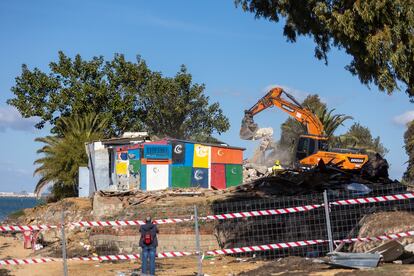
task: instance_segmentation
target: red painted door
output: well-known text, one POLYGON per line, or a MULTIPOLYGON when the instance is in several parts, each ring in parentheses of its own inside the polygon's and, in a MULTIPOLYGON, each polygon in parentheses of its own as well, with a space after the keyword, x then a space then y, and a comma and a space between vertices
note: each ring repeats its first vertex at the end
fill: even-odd
POLYGON ((211 188, 218 189, 224 189, 226 188, 225 177, 225 165, 223 164, 211 164, 211 188))

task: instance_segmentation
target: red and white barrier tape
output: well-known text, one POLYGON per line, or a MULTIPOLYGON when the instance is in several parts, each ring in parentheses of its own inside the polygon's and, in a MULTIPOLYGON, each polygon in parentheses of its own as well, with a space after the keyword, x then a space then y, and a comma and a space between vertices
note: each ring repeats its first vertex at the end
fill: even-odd
MULTIPOLYGON (((237 248, 223 249, 207 251, 206 255, 216 255, 233 254, 249 252, 263 251, 306 246, 326 243, 329 241, 320 239, 318 240, 308 240, 292 242, 287 242, 271 244, 251 246, 241 247, 237 248)), ((356 238, 337 240, 333 241, 336 243, 345 242, 349 243, 356 242, 367 242, 376 241, 393 240, 395 239, 414 236, 414 230, 403 232, 393 234, 388 234, 374 237, 356 238)), ((123 255, 108 255, 102 256, 80 257, 69 258, 68 260, 81 261, 111 261, 134 260, 141 258, 139 254, 125 254, 123 255)), ((0 266, 6 265, 35 264, 56 261, 62 261, 62 259, 44 258, 39 258, 35 259, 18 259, 0 260, 0 266)), ((197 253, 193 252, 188 252, 175 251, 171 252, 162 252, 157 254, 157 258, 163 258, 180 257, 194 255, 197 253)))
POLYGON ((4 260, 0 260, 0 266, 9 265, 13 265, 30 264, 34 264, 50 262, 56 261, 56 259, 50 258, 33 258, 31 259, 14 259, 4 260))
MULTIPOLYGON (((231 254, 249 252, 259 251, 263 251, 277 249, 288 248, 326 243, 329 241, 327 240, 306 240, 304 241, 292 242, 271 244, 255 246, 250 246, 238 248, 223 249, 219 250, 207 251, 207 255, 216 255, 231 254)), ((348 243, 357 242, 366 242, 377 241, 392 240, 400 238, 409 237, 414 236, 414 231, 405 231, 407 232, 402 232, 394 234, 390 234, 373 237, 360 238, 356 238, 337 240, 333 241, 336 243, 344 242, 348 243)))
MULTIPOLYGON (((294 207, 275 209, 241 212, 228 213, 224 214, 210 215, 204 217, 200 217, 201 220, 219 220, 250 217, 287 214, 291 213, 309 211, 321 207, 325 204, 313 204, 315 205, 310 205, 294 207)), ((361 198, 342 200, 331 202, 330 205, 347 205, 371 203, 400 200, 414 199, 414 193, 407 193, 403 194, 391 195, 384 196, 361 198)), ((118 220, 116 221, 82 221, 70 223, 69 226, 80 227, 95 227, 118 226, 132 226, 145 224, 145 222, 140 220, 118 220)), ((13 231, 42 230, 57 228, 59 226, 49 225, 27 225, 23 226, 19 225, 13 225, 11 226, 7 225, 1 226, 0 224, 0 232, 13 231)), ((194 218, 186 218, 182 219, 176 218, 171 219, 158 219, 153 222, 156 224, 161 224, 178 223, 192 221, 194 218)))
POLYGON ((407 232, 402 232, 394 234, 383 235, 374 237, 358 238, 342 239, 344 240, 334 241, 337 242, 344 242, 348 243, 357 242, 366 242, 375 241, 392 240, 400 238, 409 237, 414 236, 414 231, 405 231, 407 232))
POLYGON ((227 254, 242 253, 246 252, 263 251, 277 249, 296 247, 312 245, 318 244, 327 242, 325 241, 327 240, 307 240, 303 241, 291 242, 284 243, 280 243, 261 245, 253 246, 249 246, 237 248, 224 249, 208 251, 207 252, 206 254, 211 255, 218 255, 227 254))
MULTIPOLYGON (((78 257, 68 258, 68 260, 77 261, 114 261, 131 260, 135 260, 140 258, 140 254, 125 254, 123 255, 108 255, 98 256, 82 257, 78 257)), ((0 260, 0 266, 9 265, 34 264, 43 263, 57 261, 62 261, 62 259, 52 258, 36 258, 34 259, 18 259, 0 260)), ((180 257, 189 256, 195 254, 192 252, 172 251, 170 252, 162 252, 157 254, 157 258, 165 258, 180 257)))
POLYGON ((24 231, 43 230, 55 228, 58 228, 58 226, 52 225, 23 225, 25 226, 17 225, 3 225, 5 226, 0 225, 0 232, 15 231, 24 231))
POLYGON ((330 204, 335 205, 349 205, 358 204, 373 203, 389 201, 412 199, 414 198, 414 193, 406 193, 404 194, 391 195, 383 196, 371 197, 342 200, 334 201, 335 202, 330 202, 330 204))
MULTIPOLYGON (((115 221, 83 221, 70 223, 69 225, 80 227, 96 227, 115 226, 129 226, 144 225, 145 223, 144 221, 138 220, 132 220, 122 221, 119 220, 115 221)), ((194 220, 192 218, 184 219, 178 219, 174 218, 176 219, 160 219, 154 220, 154 224, 159 224, 178 223, 190 221, 194 220)))
POLYGON ((258 216, 277 215, 291 213, 308 211, 324 206, 322 205, 308 205, 304 206, 286 208, 276 209, 263 210, 255 211, 239 212, 223 214, 213 215, 209 215, 205 217, 201 217, 200 219, 220 220, 225 219, 241 218, 258 216))
MULTIPOLYGON (((101 256, 81 257, 77 257, 71 258, 68 260, 89 261, 109 261, 130 260, 135 260, 140 258, 140 254, 126 254, 124 255, 107 255, 101 256)), ((180 257, 193 255, 194 253, 190 252, 174 251, 170 252, 162 252, 157 254, 157 258, 163 258, 180 257)))
POLYGON ((190 252, 172 251, 174 252, 162 252, 157 254, 157 257, 159 258, 163 258, 180 257, 189 256, 195 254, 191 252, 190 252))
MULTIPOLYGON (((242 212, 231 213, 214 215, 209 215, 204 217, 200 217, 201 220, 217 220, 237 218, 252 217, 256 216, 277 215, 291 213, 307 211, 324 206, 322 205, 305 205, 307 206, 292 207, 288 208, 274 209, 254 211, 242 212)), ((139 220, 129 220, 127 221, 83 221, 71 223, 70 225, 81 227, 89 227, 122 226, 127 226, 142 225, 146 222, 139 220)), ((178 223, 192 221, 194 218, 187 218, 183 219, 162 219, 154 220, 154 224, 159 224, 178 223)))

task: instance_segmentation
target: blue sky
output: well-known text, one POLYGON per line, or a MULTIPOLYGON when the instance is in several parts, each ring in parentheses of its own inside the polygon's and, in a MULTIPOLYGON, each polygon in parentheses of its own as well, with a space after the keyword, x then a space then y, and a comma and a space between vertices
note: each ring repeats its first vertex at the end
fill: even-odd
MULTIPOLYGON (((403 136, 406 121, 414 118, 414 110, 405 93, 396 91, 392 97, 382 93, 373 86, 370 90, 343 68, 351 59, 345 53, 335 50, 330 53, 328 66, 312 57, 314 46, 311 39, 301 37, 296 44, 287 43, 282 34, 282 25, 254 19, 254 15, 235 8, 232 0, 186 1, 56 1, 15 1, 0 1, 0 147, 3 157, 0 162, 0 191, 33 191, 36 179, 31 176, 34 169, 33 161, 38 157, 35 152, 41 145, 34 142, 34 138, 48 134, 47 130, 35 130, 33 126, 35 119, 22 119, 18 113, 4 102, 13 96, 9 89, 14 85, 14 78, 21 73, 21 64, 25 63, 31 68, 36 67, 47 71, 49 62, 57 59, 57 51, 62 50, 68 55, 73 56, 79 52, 85 59, 99 54, 110 60, 114 53, 123 53, 132 61, 138 53, 144 58, 152 70, 160 71, 167 76, 172 76, 178 71, 181 64, 185 64, 193 75, 194 81, 206 84, 206 91, 212 102, 218 101, 232 124, 231 129, 220 138, 232 145, 247 147, 246 156, 252 152, 255 143, 239 140, 238 133, 243 110, 248 108, 264 95, 268 86, 277 84, 287 87, 301 100, 309 93, 316 93, 339 113, 343 113, 353 116, 355 121, 369 127, 375 136, 380 136, 384 144, 390 151, 386 157, 391 164, 391 177, 400 178, 405 169, 406 156, 403 147, 403 136)), ((280 125, 288 116, 278 110, 272 109, 259 114, 256 121, 263 127, 273 127, 277 138, 280 134, 280 125)), ((349 121, 336 134, 343 132, 353 123, 349 121)))

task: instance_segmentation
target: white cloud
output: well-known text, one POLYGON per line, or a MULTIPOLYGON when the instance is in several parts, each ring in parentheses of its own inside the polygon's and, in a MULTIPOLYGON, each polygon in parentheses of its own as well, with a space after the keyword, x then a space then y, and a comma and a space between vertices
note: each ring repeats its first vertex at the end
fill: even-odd
POLYGON ((0 132, 4 132, 8 129, 26 131, 33 131, 34 129, 34 125, 38 121, 34 118, 27 118, 27 119, 22 117, 16 108, 7 106, 5 107, 0 107, 0 132))
POLYGON ((405 125, 413 120, 414 120, 414 110, 410 110, 412 111, 407 111, 402 114, 398 115, 393 118, 393 122, 398 125, 405 125))

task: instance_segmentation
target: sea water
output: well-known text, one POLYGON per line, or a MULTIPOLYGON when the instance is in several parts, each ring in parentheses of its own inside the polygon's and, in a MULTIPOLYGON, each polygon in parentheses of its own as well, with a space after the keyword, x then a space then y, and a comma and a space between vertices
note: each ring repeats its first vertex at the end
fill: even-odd
POLYGON ((36 198, 26 197, 0 197, 0 221, 4 220, 9 214, 25 208, 30 208, 35 206, 40 203, 36 198))

